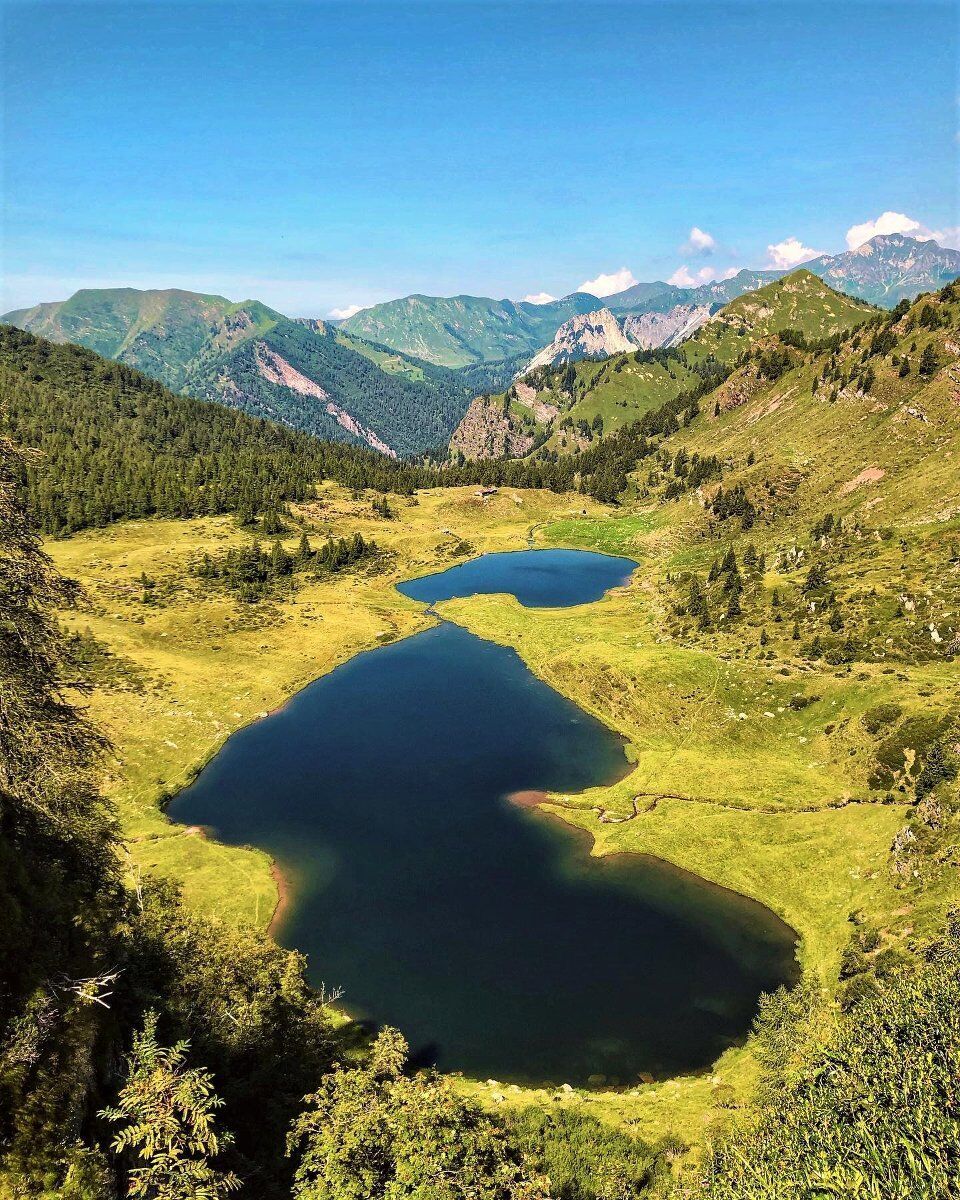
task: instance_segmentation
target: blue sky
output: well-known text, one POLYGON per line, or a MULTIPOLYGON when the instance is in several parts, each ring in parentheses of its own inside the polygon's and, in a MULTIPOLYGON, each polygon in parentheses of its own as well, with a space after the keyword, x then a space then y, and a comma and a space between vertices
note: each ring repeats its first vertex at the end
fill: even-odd
POLYGON ((182 3, 55 3, 3 1, 3 293, 0 309, 64 297, 80 286, 177 286, 263 300, 293 315, 316 315, 406 294, 562 295, 605 274, 596 291, 636 279, 695 278, 846 248, 851 227, 921 229, 957 243, 957 7, 951 3, 806 2, 468 3, 182 3))

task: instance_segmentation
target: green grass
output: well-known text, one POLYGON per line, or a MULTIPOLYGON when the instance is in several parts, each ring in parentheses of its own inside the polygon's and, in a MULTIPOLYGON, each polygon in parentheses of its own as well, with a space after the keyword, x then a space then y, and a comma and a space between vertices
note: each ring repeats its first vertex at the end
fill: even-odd
MULTIPOLYGON (((750 367, 737 371, 720 394, 737 400, 714 418, 712 406, 669 443, 724 460, 723 488, 741 483, 758 504, 758 522, 746 533, 735 520, 711 527, 703 504, 716 484, 669 504, 656 503, 662 467, 647 459, 635 474, 653 498, 612 512, 578 496, 558 497, 503 489, 484 503, 471 488, 423 494, 393 522, 376 521, 368 503, 330 486, 300 514, 318 536, 360 531, 394 555, 388 574, 308 586, 290 602, 250 615, 225 598, 198 595, 182 582, 190 556, 243 537, 228 521, 145 522, 84 535, 51 547, 59 566, 88 585, 94 608, 70 621, 89 628, 146 679, 142 692, 96 690, 90 708, 115 741, 107 788, 119 803, 133 865, 179 877, 191 902, 230 919, 264 923, 274 895, 262 852, 221 847, 168 824, 157 807, 161 796, 183 785, 231 732, 359 650, 424 627, 423 608, 397 595, 393 582, 450 564, 464 541, 474 554, 535 544, 577 546, 635 557, 641 563, 630 584, 596 603, 573 609, 528 610, 504 595, 447 601, 442 614, 493 641, 514 647, 537 675, 625 736, 635 770, 615 786, 550 798, 553 811, 594 836, 594 853, 634 852, 654 855, 769 906, 799 933, 801 965, 828 995, 834 994, 854 912, 890 946, 906 947, 936 929, 958 892, 952 858, 917 860, 917 875, 895 871, 890 846, 908 821, 907 792, 878 790, 869 783, 885 731, 871 732, 865 713, 896 705, 903 753, 913 717, 960 710, 960 686, 927 631, 955 629, 960 605, 960 566, 949 551, 960 527, 960 413, 955 400, 957 368, 948 367, 929 382, 900 374, 889 355, 876 359, 873 388, 843 387, 834 402, 821 378, 825 360, 803 363, 774 383, 758 380, 750 367), (790 632, 806 569, 813 553, 823 557, 844 618, 865 649, 850 666, 808 658, 790 632), (767 555, 766 571, 746 579, 742 617, 701 631, 682 615, 689 570, 705 573, 730 544, 742 555, 748 540, 767 555), (809 527, 829 511, 849 519, 843 539, 813 547, 809 527), (154 610, 139 600, 139 573, 155 576, 167 602, 154 610), (792 617, 777 623, 770 601, 776 586, 792 617), (776 558, 798 546, 807 556, 798 564, 776 558)), ((725 1053, 710 1073, 611 1093, 557 1093, 466 1081, 464 1086, 493 1105, 574 1105, 654 1141, 670 1133, 694 1144, 728 1115, 729 1096, 748 1104, 758 1067, 749 1046, 725 1053)), ((915 363, 929 341, 949 364, 956 331, 913 329, 900 339, 915 363)), ((864 347, 850 344, 840 356, 845 374, 857 368, 864 347)), ((821 618, 805 615, 804 642, 821 618)))
POLYGON ((628 555, 632 552, 640 552, 648 535, 663 527, 665 519, 661 510, 651 510, 619 517, 609 516, 595 520, 576 518, 551 523, 538 532, 545 542, 559 546, 588 549, 604 553, 628 555))

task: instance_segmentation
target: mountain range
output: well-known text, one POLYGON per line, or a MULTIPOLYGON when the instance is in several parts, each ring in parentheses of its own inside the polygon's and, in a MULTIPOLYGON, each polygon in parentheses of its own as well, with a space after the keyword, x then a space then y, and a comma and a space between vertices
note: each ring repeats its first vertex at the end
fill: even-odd
POLYGON ((445 444, 483 380, 462 378, 448 369, 370 343, 322 321, 291 319, 257 301, 232 302, 222 297, 178 290, 148 291, 125 289, 81 290, 67 300, 8 313, 1 320, 58 343, 73 342, 145 372, 180 394, 216 401, 324 438, 365 444, 391 456, 406 455, 445 444))
POLYGON ((574 316, 595 310, 598 306, 597 297, 578 292, 561 299, 542 304, 462 295, 447 298, 414 295, 365 309, 343 321, 340 328, 365 339, 391 346, 425 360, 450 367, 458 367, 483 361, 500 360, 522 353, 531 355, 550 342, 559 326, 574 316))
MULTIPOLYGON (((625 318, 674 313, 659 335, 657 323, 636 341, 641 345, 670 344, 678 327, 688 326, 697 308, 712 311, 793 271, 789 270, 742 270, 732 277, 688 289, 662 281, 639 283, 620 293, 600 298, 580 292, 543 305, 465 296, 451 298, 411 296, 363 310, 343 322, 340 328, 438 364, 454 366, 506 356, 505 352, 529 351, 531 358, 552 340, 560 325, 574 317, 606 309, 621 319, 623 331, 632 336, 625 318)), ((936 289, 960 275, 960 252, 899 234, 879 235, 854 251, 817 257, 802 265, 838 290, 874 304, 892 308, 902 299, 936 289)))
MULTIPOLYGON (((466 296, 446 297, 411 296, 366 309, 339 323, 286 316, 256 300, 234 302, 223 297, 180 290, 83 289, 68 299, 9 312, 1 320, 57 343, 72 342, 139 369, 180 394, 221 403, 324 438, 363 444, 395 458, 446 446, 477 394, 502 392, 516 376, 545 366, 681 344, 740 296, 761 292, 786 272, 744 270, 732 277, 688 289, 662 282, 641 283, 603 300, 583 291, 543 304, 466 296)), ((851 297, 887 307, 960 276, 960 252, 897 234, 877 237, 854 251, 812 259, 805 271, 851 297)), ((781 327, 803 325, 790 317, 781 327)))
POLYGON ((575 453, 680 396, 698 394, 707 384, 715 387, 745 354, 768 345, 780 350, 778 334, 802 345, 814 345, 847 331, 878 315, 876 307, 832 289, 809 270, 801 269, 742 295, 706 317, 700 328, 677 347, 637 348, 625 338, 614 314, 607 310, 569 320, 551 343, 502 396, 475 398, 450 441, 452 455, 470 459, 544 453, 550 455, 575 453))

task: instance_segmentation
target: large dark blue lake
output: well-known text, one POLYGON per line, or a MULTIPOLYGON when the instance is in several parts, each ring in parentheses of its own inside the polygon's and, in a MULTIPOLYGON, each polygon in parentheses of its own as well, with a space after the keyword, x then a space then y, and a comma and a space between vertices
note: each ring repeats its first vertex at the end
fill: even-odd
MULTIPOLYGON (((313 979, 343 989, 343 1003, 355 1017, 399 1026, 421 1060, 480 1077, 525 1083, 630 1084, 646 1071, 656 1076, 701 1068, 747 1033, 761 992, 796 979, 795 938, 766 908, 652 859, 630 855, 590 858, 588 836, 507 798, 522 789, 573 791, 621 778, 629 769, 619 738, 530 673, 515 653, 446 622, 413 637, 360 655, 304 689, 280 711, 236 734, 170 808, 175 820, 206 825, 225 842, 260 845, 273 855, 291 885, 291 902, 277 934, 283 943, 307 952, 313 979)), ((581 552, 536 552, 491 556, 437 577, 417 598, 430 601, 471 592, 514 592, 526 603, 569 603, 596 599, 609 587, 626 581, 634 563, 581 552)))

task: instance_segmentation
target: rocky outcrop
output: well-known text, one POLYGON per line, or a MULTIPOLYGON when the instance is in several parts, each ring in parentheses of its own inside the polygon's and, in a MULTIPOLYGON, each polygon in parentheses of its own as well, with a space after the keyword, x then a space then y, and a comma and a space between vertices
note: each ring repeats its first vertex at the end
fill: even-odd
POLYGON ((301 373, 282 357, 262 343, 257 343, 255 349, 257 365, 260 375, 268 381, 289 388, 299 394, 322 400, 329 400, 329 394, 314 381, 301 373))
POLYGON ((520 402, 528 407, 538 422, 547 423, 558 417, 560 410, 555 405, 539 400, 536 389, 523 381, 518 380, 513 387, 513 391, 520 402))
POLYGON ((676 305, 666 313, 651 312, 624 317, 623 325, 624 333, 637 346, 644 349, 665 348, 676 346, 689 337, 707 321, 714 310, 713 306, 705 304, 676 305))
POLYGON ((397 453, 371 430, 363 425, 347 411, 331 401, 326 404, 326 412, 335 419, 342 428, 357 437, 363 440, 372 448, 392 458, 397 458, 397 453))
POLYGON ((467 412, 454 432, 450 444, 451 455, 461 454, 467 460, 522 456, 530 450, 534 442, 533 434, 511 415, 503 397, 480 396, 473 400, 467 412))
POLYGON ((550 366, 592 357, 605 358, 617 353, 631 351, 638 348, 625 334, 614 314, 606 307, 593 312, 575 316, 559 327, 552 342, 535 355, 521 375, 541 366, 550 366))

